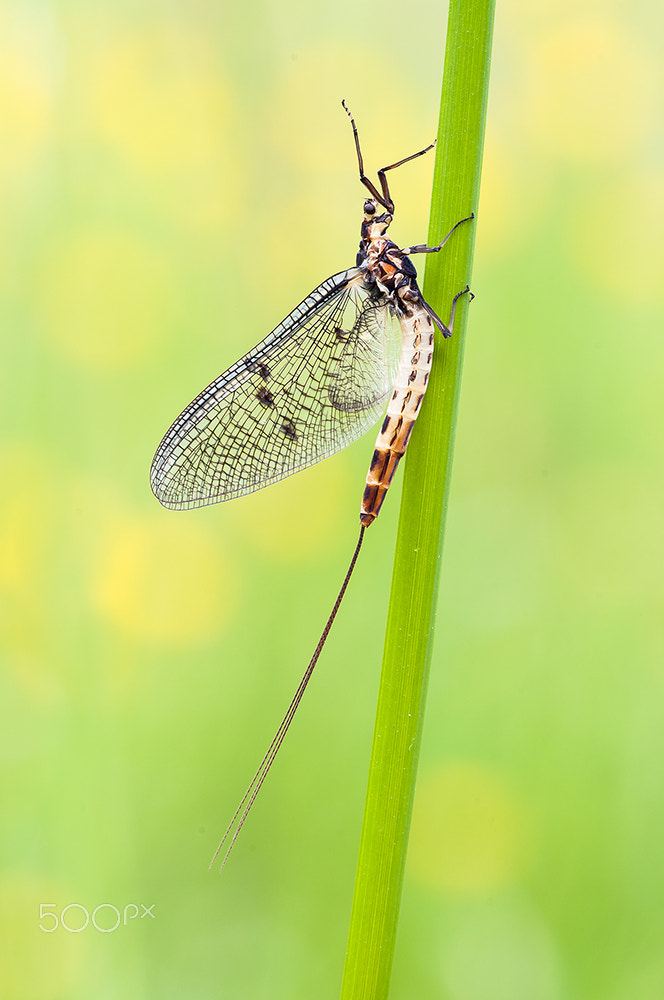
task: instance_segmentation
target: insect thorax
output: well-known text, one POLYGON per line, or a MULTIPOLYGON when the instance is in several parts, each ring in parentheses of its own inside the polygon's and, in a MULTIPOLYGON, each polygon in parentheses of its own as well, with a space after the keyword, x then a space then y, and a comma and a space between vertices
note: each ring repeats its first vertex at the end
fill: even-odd
MULTIPOLYGON (((417 272, 409 257, 392 241, 385 236, 362 238, 357 259, 357 266, 365 269, 367 285, 374 287, 380 295, 385 296, 398 313, 409 315, 410 311, 410 303, 421 302, 421 295, 417 282, 417 272)), ((362 228, 364 237, 366 220, 362 228)))

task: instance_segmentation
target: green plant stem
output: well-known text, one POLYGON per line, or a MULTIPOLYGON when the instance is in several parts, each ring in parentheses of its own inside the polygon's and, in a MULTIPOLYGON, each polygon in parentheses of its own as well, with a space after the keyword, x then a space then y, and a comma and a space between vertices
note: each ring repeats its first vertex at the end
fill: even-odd
MULTIPOLYGON (((437 339, 430 382, 405 463, 405 473, 378 705, 341 1000, 383 1000, 388 996, 422 728, 437 602, 445 516, 449 493, 468 296, 459 299, 452 340, 437 339)), ((477 211, 486 110, 494 0, 450 0, 444 74, 428 244, 436 245, 455 222, 477 211)), ((445 320, 454 294, 470 283, 475 222, 460 226, 440 254, 432 255, 427 262, 424 297, 445 320)))

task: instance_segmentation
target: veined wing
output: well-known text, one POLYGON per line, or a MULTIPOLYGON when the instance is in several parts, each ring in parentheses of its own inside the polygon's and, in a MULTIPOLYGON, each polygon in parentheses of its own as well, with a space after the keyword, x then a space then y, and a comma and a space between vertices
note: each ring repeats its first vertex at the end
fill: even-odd
POLYGON ((362 435, 380 416, 396 375, 400 351, 400 323, 380 293, 367 287, 362 269, 353 268, 325 280, 258 345, 202 391, 177 418, 161 442, 153 461, 150 480, 153 491, 163 505, 175 509, 191 508, 239 497, 278 481, 341 450, 362 435))

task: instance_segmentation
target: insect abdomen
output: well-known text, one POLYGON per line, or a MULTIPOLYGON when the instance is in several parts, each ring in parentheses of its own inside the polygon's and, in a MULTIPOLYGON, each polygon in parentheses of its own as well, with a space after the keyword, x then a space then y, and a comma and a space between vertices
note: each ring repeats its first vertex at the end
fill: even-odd
POLYGON ((428 314, 423 308, 413 308, 410 316, 402 318, 402 354, 393 392, 384 421, 378 434, 362 500, 360 520, 364 526, 370 525, 377 516, 398 464, 406 449, 427 385, 432 362, 434 339, 434 326, 428 314))

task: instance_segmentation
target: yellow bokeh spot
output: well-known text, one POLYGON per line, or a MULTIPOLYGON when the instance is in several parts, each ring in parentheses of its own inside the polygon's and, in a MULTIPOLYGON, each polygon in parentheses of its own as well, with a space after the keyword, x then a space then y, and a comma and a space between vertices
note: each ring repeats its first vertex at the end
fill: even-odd
POLYGON ((114 39, 98 53, 91 70, 90 93, 96 126, 103 136, 121 150, 136 165, 151 168, 185 168, 195 165, 204 165, 218 156, 230 109, 230 99, 220 78, 218 56, 204 37, 187 30, 185 25, 162 25, 146 34, 135 31, 129 36, 114 39))
MULTIPOLYGON (((2 971, 3 996, 12 1000, 59 1000, 62 996, 75 996, 82 971, 89 958, 90 936, 86 939, 84 934, 68 933, 60 928, 60 914, 64 906, 72 900, 72 890, 68 887, 39 879, 28 873, 10 871, 6 872, 0 885, 0 933, 3 944, 2 971)), ((80 917, 80 910, 75 915, 80 917)))
POLYGON ((48 62, 28 30, 14 31, 4 22, 0 44, 0 143, 2 150, 0 161, 0 176, 16 175, 28 169, 31 160, 35 162, 42 149, 50 130, 53 88, 53 82, 49 74, 48 62))
POLYGON ((569 22, 557 30, 548 32, 533 48, 524 109, 523 125, 543 149, 559 157, 582 160, 611 158, 628 160, 633 157, 635 146, 658 127, 658 116, 654 95, 658 94, 656 65, 652 55, 642 48, 627 26, 604 19, 569 22))
POLYGON ((104 533, 93 583, 93 599, 98 611, 120 631, 132 637, 163 645, 208 641, 226 625, 233 613, 236 599, 237 579, 231 568, 219 553, 215 542, 201 525, 192 520, 159 511, 150 517, 128 516, 110 523, 104 533))
POLYGON ((118 229, 101 229, 74 233, 53 246, 42 263, 38 283, 36 308, 41 326, 48 338, 70 358, 82 364, 98 367, 122 367, 144 360, 172 317, 177 280, 167 258, 155 247, 130 232, 118 229))
POLYGON ((542 212, 546 212, 551 196, 551 172, 548 161, 539 155, 535 158, 525 150, 512 148, 499 133, 499 129, 488 128, 477 223, 477 259, 502 259, 516 246, 522 245, 531 238, 541 224, 542 212))
POLYGON ((664 229, 664 173, 653 170, 639 172, 626 179, 622 178, 597 186, 584 204, 583 210, 572 218, 569 230, 569 249, 584 274, 598 286, 624 302, 661 302, 664 295, 664 256, 661 234, 664 229))
POLYGON ((167 204, 183 222, 196 227, 215 230, 239 209, 243 185, 242 158, 237 151, 237 137, 232 126, 233 106, 229 88, 221 74, 218 53, 207 38, 183 24, 164 21, 147 32, 136 30, 129 36, 115 34, 87 57, 85 74, 90 130, 133 170, 149 182, 149 196, 167 204))
POLYGON ((418 785, 408 859, 410 876, 427 888, 462 894, 482 893, 500 888, 513 882, 519 875, 527 859, 527 825, 522 807, 506 783, 498 773, 470 762, 458 762, 426 774, 418 785))
POLYGON ((49 594, 51 568, 59 538, 59 492, 61 484, 61 471, 49 455, 25 443, 6 444, 0 455, 0 480, 5 486, 0 497, 0 595, 3 611, 3 666, 21 693, 21 698, 27 697, 33 705, 52 705, 61 701, 63 694, 58 678, 50 669, 50 648, 44 625, 50 607, 49 594))
POLYGON ((53 482, 54 469, 48 456, 27 445, 18 443, 5 447, 0 457, 0 477, 5 486, 0 497, 0 587, 6 594, 27 602, 34 602, 35 590, 41 587, 45 570, 46 555, 52 535, 54 522, 53 505, 49 498, 53 482))

